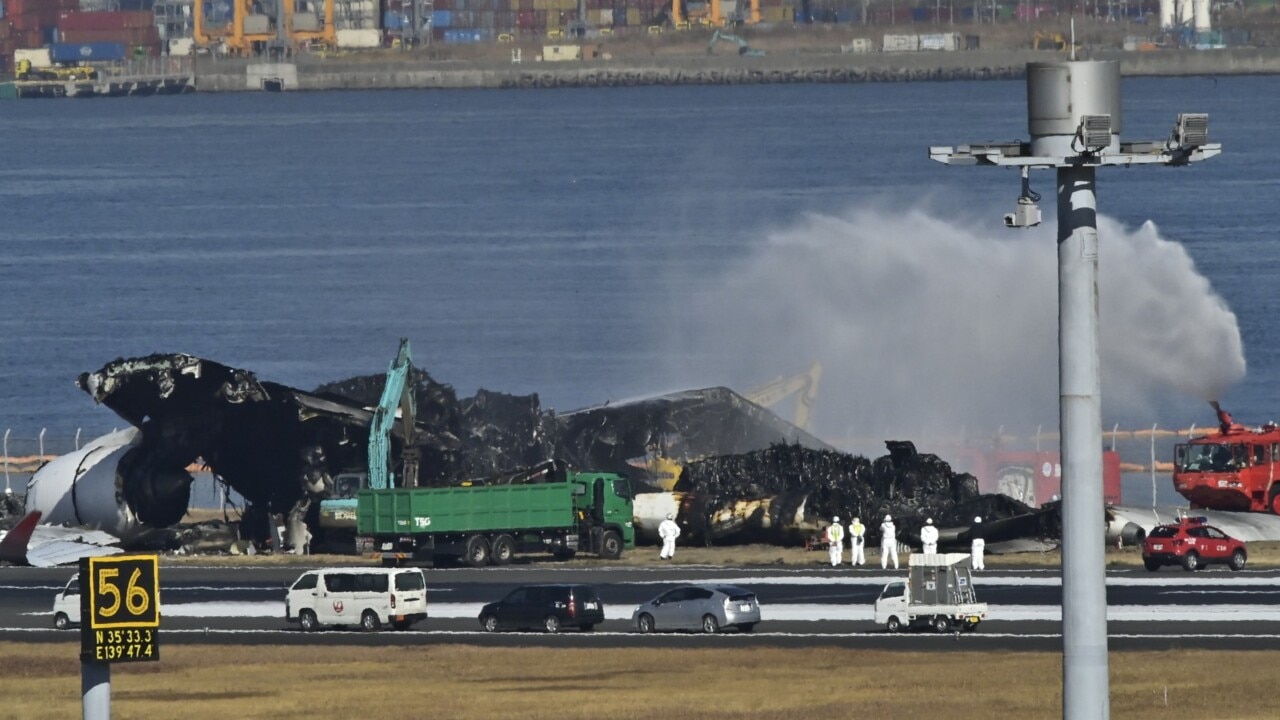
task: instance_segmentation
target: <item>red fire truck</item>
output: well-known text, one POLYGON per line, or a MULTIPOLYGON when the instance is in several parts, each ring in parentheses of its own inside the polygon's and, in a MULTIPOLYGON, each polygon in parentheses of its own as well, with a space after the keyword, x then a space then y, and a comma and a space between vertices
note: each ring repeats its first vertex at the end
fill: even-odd
POLYGON ((1280 450, 1280 428, 1274 422, 1255 429, 1235 423, 1229 414, 1213 403, 1219 419, 1219 432, 1176 445, 1173 480, 1176 491, 1189 500, 1192 509, 1268 512, 1280 514, 1280 450))

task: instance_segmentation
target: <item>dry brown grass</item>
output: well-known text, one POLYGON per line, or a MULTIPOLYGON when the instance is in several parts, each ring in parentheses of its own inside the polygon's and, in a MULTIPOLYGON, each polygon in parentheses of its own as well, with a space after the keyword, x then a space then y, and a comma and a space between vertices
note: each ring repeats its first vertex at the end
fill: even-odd
MULTIPOLYGON (((463 720, 570 720, 618 717, 678 717, 682 720, 824 717, 909 718, 1060 718, 1061 658, 1057 653, 892 652, 823 647, 801 650, 768 648, 704 649, 520 649, 443 645, 411 648, 163 646, 161 662, 115 666, 112 673, 112 711, 117 720, 200 717, 269 718, 276 720, 327 718, 433 718, 463 720)), ((1275 718, 1274 700, 1267 692, 1239 692, 1242 687, 1269 688, 1277 653, 1188 651, 1176 653, 1134 652, 1111 653, 1112 716, 1118 718, 1147 718, 1176 712, 1182 717, 1275 718), (1184 672, 1188 668, 1214 667, 1216 672, 1184 672)), ((74 645, 10 644, 0 656, 0 677, 6 677, 3 717, 38 719, 79 716, 79 668, 74 645)))

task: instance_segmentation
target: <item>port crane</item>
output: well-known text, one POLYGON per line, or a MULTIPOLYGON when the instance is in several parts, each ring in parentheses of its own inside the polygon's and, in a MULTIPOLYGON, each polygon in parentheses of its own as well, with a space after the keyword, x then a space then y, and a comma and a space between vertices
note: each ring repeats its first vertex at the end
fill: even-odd
POLYGON ((298 13, 298 4, 306 0, 278 0, 265 6, 255 0, 231 0, 231 15, 223 21, 210 25, 202 4, 198 4, 195 10, 192 38, 196 46, 207 47, 218 44, 223 44, 230 55, 250 56, 270 48, 279 48, 282 44, 289 49, 318 42, 336 48, 335 0, 324 0, 323 15, 313 12, 298 13))
POLYGON ((689 29, 693 24, 715 26, 733 26, 759 23, 761 18, 759 0, 750 0, 750 11, 744 15, 740 10, 727 18, 722 15, 721 0, 711 0, 707 2, 691 3, 686 0, 672 0, 671 19, 673 26, 677 29, 689 29), (697 5, 699 9, 694 9, 692 5, 697 5))

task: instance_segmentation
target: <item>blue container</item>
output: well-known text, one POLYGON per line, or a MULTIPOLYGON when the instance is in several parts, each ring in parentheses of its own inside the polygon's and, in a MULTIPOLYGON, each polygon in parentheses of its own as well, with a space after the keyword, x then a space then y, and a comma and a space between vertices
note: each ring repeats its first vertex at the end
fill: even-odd
POLYGON ((105 42, 97 42, 81 44, 57 43, 49 45, 51 60, 56 63, 90 62, 111 61, 123 59, 126 53, 125 45, 121 43, 105 42))
POLYGON ((384 13, 383 24, 383 28, 391 30, 400 30, 405 24, 405 20, 404 15, 396 11, 389 10, 384 13))
POLYGON ((432 12, 432 26, 438 28, 447 28, 452 26, 452 15, 451 11, 436 10, 432 12))

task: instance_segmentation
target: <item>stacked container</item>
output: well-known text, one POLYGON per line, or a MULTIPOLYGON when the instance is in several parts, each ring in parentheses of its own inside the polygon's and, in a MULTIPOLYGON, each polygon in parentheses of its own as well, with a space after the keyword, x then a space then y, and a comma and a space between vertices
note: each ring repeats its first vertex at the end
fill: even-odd
POLYGON ((79 8, 79 0, 3 0, 3 10, 0 19, 0 67, 6 70, 12 70, 13 56, 16 49, 42 47, 53 40, 54 29, 62 12, 79 8))
POLYGON ((162 42, 152 11, 85 12, 79 11, 67 11, 60 14, 57 25, 57 42, 64 44, 88 46, 101 43, 118 43, 124 45, 127 53, 135 57, 160 55, 162 42))

